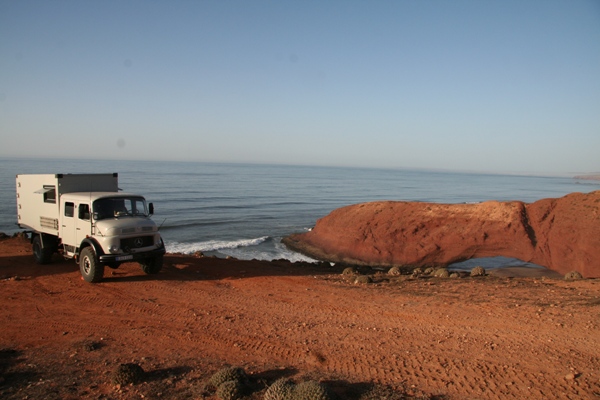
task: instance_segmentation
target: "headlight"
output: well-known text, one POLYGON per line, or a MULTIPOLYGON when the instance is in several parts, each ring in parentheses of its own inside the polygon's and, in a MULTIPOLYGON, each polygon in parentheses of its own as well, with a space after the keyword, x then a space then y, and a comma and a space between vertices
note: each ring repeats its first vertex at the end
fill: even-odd
POLYGON ((113 254, 115 254, 119 252, 119 247, 117 245, 113 245, 109 247, 109 252, 113 254))

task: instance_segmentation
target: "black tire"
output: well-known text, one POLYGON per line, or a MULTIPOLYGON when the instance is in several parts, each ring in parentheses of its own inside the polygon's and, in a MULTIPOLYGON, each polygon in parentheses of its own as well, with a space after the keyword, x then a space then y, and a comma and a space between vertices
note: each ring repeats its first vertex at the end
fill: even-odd
POLYGON ((41 235, 36 235, 33 237, 32 246, 33 254, 36 262, 39 264, 47 264, 51 262, 52 255, 54 252, 53 248, 48 246, 44 247, 42 245, 41 235))
POLYGON ((141 267, 144 273, 149 274, 156 274, 160 272, 162 268, 163 264, 163 256, 158 256, 158 257, 146 259, 140 262, 141 267))
POLYGON ((104 266, 100 264, 96 258, 95 252, 92 247, 86 247, 81 251, 79 259, 80 269, 81 274, 84 280, 88 282, 93 283, 99 282, 103 279, 104 271, 104 266))

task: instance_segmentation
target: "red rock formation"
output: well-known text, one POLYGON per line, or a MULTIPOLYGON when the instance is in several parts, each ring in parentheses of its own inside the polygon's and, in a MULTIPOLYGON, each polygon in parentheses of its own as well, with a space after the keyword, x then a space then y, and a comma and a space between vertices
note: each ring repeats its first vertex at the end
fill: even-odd
POLYGON ((394 202, 390 201, 365 203, 340 208, 319 220, 312 231, 287 237, 283 241, 291 248, 322 260, 360 264, 389 266, 393 265, 440 266, 473 258, 499 256, 512 257, 535 263, 564 274, 576 270, 586 277, 600 277, 600 190, 588 194, 574 193, 558 199, 544 199, 534 203, 490 201, 476 204, 444 204, 413 202, 394 202))
POLYGON ((600 277, 600 190, 588 194, 574 193, 558 199, 545 199, 527 205, 528 218, 537 239, 537 244, 532 262, 544 266, 561 273, 577 271, 587 278, 600 277))

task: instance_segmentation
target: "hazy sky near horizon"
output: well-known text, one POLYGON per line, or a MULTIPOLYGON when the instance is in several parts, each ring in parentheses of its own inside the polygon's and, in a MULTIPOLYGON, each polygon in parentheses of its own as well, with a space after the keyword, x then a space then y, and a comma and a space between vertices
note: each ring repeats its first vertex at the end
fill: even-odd
POLYGON ((600 0, 462 1, 260 1, 0 1, 0 157, 30 157, 209 161, 435 169, 546 174, 600 172, 600 0))

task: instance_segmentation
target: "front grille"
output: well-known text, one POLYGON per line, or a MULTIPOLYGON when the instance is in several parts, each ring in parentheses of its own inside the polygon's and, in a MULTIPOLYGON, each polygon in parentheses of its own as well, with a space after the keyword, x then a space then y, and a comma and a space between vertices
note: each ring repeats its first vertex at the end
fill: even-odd
POLYGON ((151 246, 153 245, 153 236, 142 236, 136 237, 131 238, 121 239, 121 248, 126 251, 139 248, 151 246))

